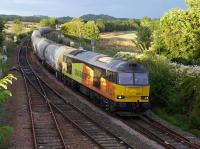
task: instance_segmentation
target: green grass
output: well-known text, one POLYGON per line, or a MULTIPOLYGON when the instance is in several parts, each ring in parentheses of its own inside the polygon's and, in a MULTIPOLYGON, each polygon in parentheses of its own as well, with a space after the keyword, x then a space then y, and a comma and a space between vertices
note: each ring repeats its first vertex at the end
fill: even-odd
POLYGON ((187 122, 187 118, 185 118, 185 117, 178 114, 177 115, 175 114, 172 115, 166 112, 166 110, 164 109, 155 108, 154 110, 153 108, 153 112, 154 112, 162 118, 179 127, 184 130, 189 130, 189 124, 187 122))

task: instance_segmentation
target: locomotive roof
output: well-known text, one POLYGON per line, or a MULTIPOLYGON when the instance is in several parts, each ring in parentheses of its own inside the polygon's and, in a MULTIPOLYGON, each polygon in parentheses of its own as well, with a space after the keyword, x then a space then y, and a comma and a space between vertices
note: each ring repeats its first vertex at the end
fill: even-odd
POLYGON ((70 56, 70 57, 87 63, 94 66, 115 72, 140 72, 140 71, 144 72, 145 70, 142 66, 133 62, 126 61, 119 59, 113 58, 106 55, 93 52, 84 50, 77 50, 70 52, 70 54, 66 56, 70 56))

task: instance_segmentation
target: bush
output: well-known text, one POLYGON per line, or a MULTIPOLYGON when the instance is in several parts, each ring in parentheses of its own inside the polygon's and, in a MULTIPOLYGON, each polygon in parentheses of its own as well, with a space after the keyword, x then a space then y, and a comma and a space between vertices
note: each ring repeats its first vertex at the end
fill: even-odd
POLYGON ((145 53, 140 56, 135 54, 121 53, 116 54, 117 57, 125 58, 136 61, 142 64, 149 70, 150 78, 151 91, 150 96, 151 101, 153 110, 157 111, 157 113, 166 119, 183 128, 190 131, 195 132, 200 132, 200 85, 200 71, 195 71, 200 69, 199 67, 192 67, 175 64, 171 64, 166 58, 150 53, 145 53))
MULTIPOLYGON (((7 86, 10 84, 12 84, 12 81, 16 79, 13 75, 9 74, 9 75, 0 80, 0 104, 4 102, 6 101, 4 100, 6 100, 8 96, 12 96, 11 92, 8 90, 7 86)), ((0 127, 0 145, 3 144, 7 143, 6 142, 7 137, 8 135, 12 130, 13 129, 9 126, 2 126, 4 127, 0 127)))
POLYGON ((7 125, 7 126, 0 127, 0 145, 6 144, 6 140, 7 140, 9 134, 13 131, 12 127, 11 127, 7 125))

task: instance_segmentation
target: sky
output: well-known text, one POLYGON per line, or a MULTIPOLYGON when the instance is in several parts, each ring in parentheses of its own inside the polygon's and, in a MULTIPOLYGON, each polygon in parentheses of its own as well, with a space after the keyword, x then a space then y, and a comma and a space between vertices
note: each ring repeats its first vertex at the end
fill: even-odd
POLYGON ((27 16, 38 15, 43 15, 53 17, 62 17, 64 16, 79 17, 85 14, 105 14, 120 18, 140 18, 144 16, 148 16, 152 18, 158 18, 162 16, 166 12, 174 8, 186 9, 185 0, 0 0, 0 14, 11 14, 27 16))

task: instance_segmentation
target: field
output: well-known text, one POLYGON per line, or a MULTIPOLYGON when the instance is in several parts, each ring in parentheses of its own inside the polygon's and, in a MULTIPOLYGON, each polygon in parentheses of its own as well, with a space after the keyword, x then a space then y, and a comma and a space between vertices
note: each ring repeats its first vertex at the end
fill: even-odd
MULTIPOLYGON (((5 32, 9 34, 9 33, 13 33, 14 28, 13 21, 8 21, 5 25, 5 32)), ((22 22, 23 27, 25 32, 29 31, 32 26, 37 26, 37 23, 31 22, 22 22)))
POLYGON ((131 40, 135 40, 137 36, 136 35, 134 31, 125 31, 123 32, 115 32, 103 33, 100 35, 101 39, 118 39, 131 40))
POLYGON ((120 51, 129 52, 134 52, 136 49, 136 47, 132 40, 134 40, 136 39, 136 35, 135 32, 131 31, 128 31, 124 32, 117 32, 107 33, 103 33, 100 35, 100 39, 97 45, 98 52, 100 52, 111 55, 115 55, 117 51, 118 52, 120 51))

